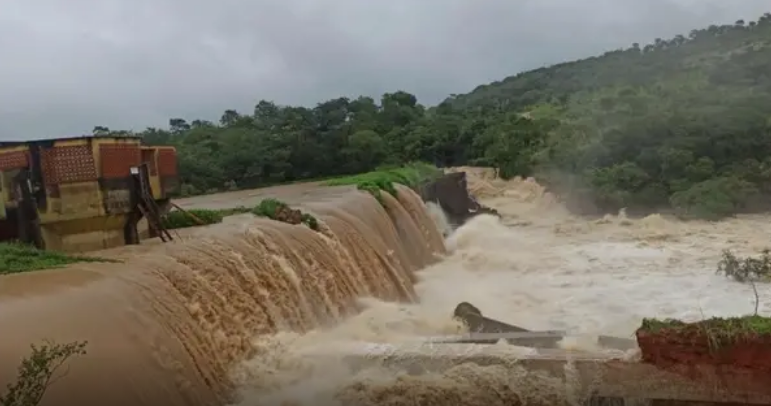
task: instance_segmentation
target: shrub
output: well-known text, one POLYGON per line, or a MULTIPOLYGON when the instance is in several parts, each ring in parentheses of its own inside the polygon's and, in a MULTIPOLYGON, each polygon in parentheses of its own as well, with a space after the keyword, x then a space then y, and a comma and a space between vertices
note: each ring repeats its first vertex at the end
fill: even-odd
POLYGON ((717 272, 740 282, 751 282, 759 280, 767 280, 771 279, 771 251, 768 249, 764 249, 759 258, 748 257, 744 258, 740 258, 735 255, 729 250, 723 251, 721 260, 718 263, 717 272))
POLYGON ((41 346, 31 345, 32 354, 23 360, 18 368, 17 382, 7 384, 5 393, 0 396, 0 406, 36 406, 40 403, 48 388, 66 373, 59 370, 72 356, 85 355, 87 342, 75 342, 63 345, 46 342, 41 346))

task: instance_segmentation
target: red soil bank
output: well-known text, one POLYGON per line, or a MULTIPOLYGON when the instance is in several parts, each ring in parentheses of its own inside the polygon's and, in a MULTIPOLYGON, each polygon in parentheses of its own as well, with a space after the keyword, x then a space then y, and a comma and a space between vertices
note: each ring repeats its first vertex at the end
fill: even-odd
POLYGON ((642 361, 700 382, 728 390, 734 388, 759 393, 771 393, 771 335, 750 332, 734 333, 731 337, 721 336, 713 321, 695 323, 651 329, 641 328, 637 330, 636 335, 642 357, 642 361))

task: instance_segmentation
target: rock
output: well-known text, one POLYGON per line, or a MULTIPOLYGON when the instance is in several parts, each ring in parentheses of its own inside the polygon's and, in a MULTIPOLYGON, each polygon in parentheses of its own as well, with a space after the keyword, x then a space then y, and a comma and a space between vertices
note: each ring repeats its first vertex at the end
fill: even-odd
POLYGON ((482 205, 469 193, 467 183, 466 172, 458 172, 446 174, 434 180, 425 183, 418 187, 418 192, 424 202, 433 202, 438 204, 444 212, 453 228, 457 228, 473 217, 480 214, 487 214, 500 216, 496 210, 482 205))

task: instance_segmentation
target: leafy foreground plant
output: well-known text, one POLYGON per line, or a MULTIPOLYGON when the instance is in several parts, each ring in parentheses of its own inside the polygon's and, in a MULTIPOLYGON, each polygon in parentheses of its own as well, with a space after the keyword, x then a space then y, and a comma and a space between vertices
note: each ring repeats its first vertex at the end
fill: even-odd
POLYGON ((381 191, 385 191, 396 197, 397 191, 394 184, 397 183, 414 188, 424 182, 435 178, 441 175, 442 171, 431 165, 420 163, 414 163, 398 168, 383 168, 375 171, 362 174, 338 178, 323 183, 327 186, 347 186, 354 185, 360 190, 370 192, 382 205, 383 201, 381 191))
POLYGON ((54 251, 50 251, 40 250, 31 246, 19 243, 0 243, 0 275, 17 273, 63 267, 70 264, 82 262, 102 262, 115 263, 120 261, 104 258, 95 257, 70 255, 54 251))
POLYGON ((75 342, 67 344, 57 344, 47 341, 41 346, 31 345, 32 354, 24 359, 18 368, 18 374, 17 381, 6 386, 5 394, 0 395, 0 406, 35 406, 39 404, 49 387, 67 374, 66 370, 60 371, 61 367, 73 356, 85 355, 87 342, 75 342))
POLYGON ((761 252, 761 256, 757 258, 751 257, 739 258, 729 250, 724 250, 721 259, 718 264, 716 273, 722 274, 739 282, 750 282, 766 280, 771 280, 771 250, 765 249, 761 252))
POLYGON ((270 218, 270 219, 291 224, 304 224, 315 231, 319 231, 319 224, 317 219, 308 213, 304 213, 297 209, 293 209, 287 204, 274 198, 269 198, 261 201, 251 212, 257 216, 270 218))

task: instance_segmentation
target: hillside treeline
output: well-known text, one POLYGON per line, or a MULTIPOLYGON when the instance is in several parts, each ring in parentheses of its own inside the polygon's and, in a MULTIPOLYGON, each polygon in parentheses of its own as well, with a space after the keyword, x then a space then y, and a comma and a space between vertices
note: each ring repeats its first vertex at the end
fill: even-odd
MULTIPOLYGON (((771 197, 771 13, 756 20, 703 28, 668 39, 655 39, 650 45, 636 44, 598 56, 526 72, 478 88, 466 95, 454 95, 435 107, 422 106, 412 94, 401 91, 384 94, 378 101, 368 97, 332 99, 312 107, 281 106, 261 100, 251 112, 224 111, 219 122, 173 118, 166 129, 149 128, 141 133, 147 143, 176 145, 185 195, 350 174, 413 161, 423 161, 442 166, 473 164, 498 167, 503 176, 535 176, 582 213, 614 212, 623 207, 633 212, 671 210, 688 217, 717 218, 739 212, 766 210, 771 197)), ((94 132, 112 132, 107 128, 97 127, 94 132)))

